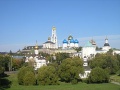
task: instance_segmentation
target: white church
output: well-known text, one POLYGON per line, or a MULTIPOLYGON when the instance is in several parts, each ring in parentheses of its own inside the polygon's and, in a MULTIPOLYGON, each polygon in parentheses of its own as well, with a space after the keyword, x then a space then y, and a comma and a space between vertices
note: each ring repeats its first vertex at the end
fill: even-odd
POLYGON ((78 48, 79 46, 79 42, 76 38, 75 41, 71 35, 68 37, 68 40, 64 39, 63 42, 63 47, 61 48, 65 49, 74 48, 78 48))
POLYGON ((26 54, 25 59, 26 57, 25 62, 32 62, 34 67, 34 70, 36 70, 43 66, 46 66, 48 64, 46 63, 50 63, 46 61, 45 57, 44 57, 40 55, 39 56, 39 51, 38 50, 39 48, 36 41, 36 46, 32 48, 34 48, 34 52, 32 53, 30 53, 26 54))

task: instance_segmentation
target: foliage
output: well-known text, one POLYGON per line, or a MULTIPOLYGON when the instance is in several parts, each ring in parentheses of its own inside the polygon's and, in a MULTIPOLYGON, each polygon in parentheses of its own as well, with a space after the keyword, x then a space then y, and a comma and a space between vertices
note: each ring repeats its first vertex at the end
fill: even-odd
POLYGON ((0 68, 0 76, 4 71, 4 69, 1 65, 0 68))
POLYGON ((12 66, 14 69, 14 70, 18 69, 22 66, 23 62, 23 60, 21 59, 17 59, 13 58, 12 61, 12 66))
POLYGON ((3 69, 4 68, 5 71, 8 71, 10 67, 10 58, 11 60, 10 56, 6 55, 0 55, 0 65, 3 69))
POLYGON ((39 84, 42 85, 55 85, 59 84, 58 81, 58 77, 56 71, 56 69, 52 66, 45 66, 41 67, 38 71, 38 75, 37 79, 39 84))
POLYGON ((116 57, 117 55, 118 64, 119 68, 118 72, 118 76, 120 76, 120 55, 117 54, 116 57))
POLYGON ((108 72, 107 72, 103 69, 99 67, 97 67, 93 69, 92 70, 88 78, 88 82, 91 83, 102 83, 109 82, 109 76, 108 72))
POLYGON ((31 71, 27 71, 24 77, 23 78, 23 84, 26 85, 35 85, 36 79, 35 78, 35 74, 31 71))
POLYGON ((117 72, 118 70, 118 61, 116 57, 117 56, 115 56, 108 54, 97 54, 95 58, 92 59, 89 63, 90 67, 92 68, 99 67, 105 69, 107 69, 110 74, 113 74, 117 72))
MULTIPOLYGON (((19 85, 17 82, 17 77, 16 73, 13 74, 9 74, 11 75, 7 78, 11 81, 12 81, 12 83, 11 88, 7 88, 7 89, 8 90, 22 90, 20 89, 25 90, 119 90, 120 88, 120 86, 118 85, 117 85, 110 83, 95 84, 91 84, 81 83, 81 82, 77 84, 73 85, 69 84, 71 83, 66 83, 60 82, 60 85, 48 85, 44 86, 40 85, 34 86, 35 85, 25 86, 19 85)), ((6 89, 2 89, 5 90, 6 90, 6 89)), ((0 90, 2 90, 1 88, 0 90)))
POLYGON ((28 71, 34 72, 34 71, 33 67, 26 66, 28 67, 24 67, 20 68, 19 72, 18 73, 18 83, 21 85, 25 84, 24 83, 24 77, 28 71))
POLYGON ((68 53, 57 53, 56 55, 55 53, 56 59, 55 61, 59 64, 61 64, 63 60, 70 57, 68 53))
POLYGON ((82 50, 82 47, 78 47, 74 48, 74 49, 78 52, 82 50))
POLYGON ((81 59, 76 57, 77 58, 68 58, 64 60, 63 61, 60 66, 59 69, 59 76, 61 80, 62 81, 69 82, 74 83, 72 84, 78 83, 79 78, 80 80, 79 73, 83 73, 83 63, 81 59))

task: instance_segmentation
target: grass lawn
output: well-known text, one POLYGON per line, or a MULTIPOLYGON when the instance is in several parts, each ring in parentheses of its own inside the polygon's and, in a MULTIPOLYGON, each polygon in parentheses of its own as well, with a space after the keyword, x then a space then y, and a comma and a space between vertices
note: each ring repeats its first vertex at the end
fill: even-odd
POLYGON ((59 85, 49 85, 43 86, 39 85, 35 86, 26 86, 18 85, 16 74, 11 74, 8 78, 11 82, 12 80, 12 83, 11 88, 6 89, 9 90, 120 90, 120 85, 116 85, 111 83, 97 84, 91 84, 81 83, 74 85, 73 85, 69 83, 62 83, 59 85))
POLYGON ((120 83, 120 76, 116 75, 113 75, 109 78, 113 81, 118 82, 120 83))

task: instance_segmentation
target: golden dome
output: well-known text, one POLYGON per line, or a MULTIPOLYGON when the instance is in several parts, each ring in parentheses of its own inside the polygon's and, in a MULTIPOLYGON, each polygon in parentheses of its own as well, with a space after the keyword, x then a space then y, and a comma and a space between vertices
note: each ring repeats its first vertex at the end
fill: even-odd
POLYGON ((38 49, 38 45, 36 40, 35 50, 36 49, 38 49))
POLYGON ((52 30, 56 30, 56 26, 55 28, 53 25, 52 30))

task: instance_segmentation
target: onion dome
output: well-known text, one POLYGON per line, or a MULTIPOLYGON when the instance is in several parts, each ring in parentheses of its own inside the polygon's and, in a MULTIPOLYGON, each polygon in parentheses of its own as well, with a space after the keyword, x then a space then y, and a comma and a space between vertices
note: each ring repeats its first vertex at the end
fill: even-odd
POLYGON ((110 46, 109 43, 105 43, 104 46, 110 46))
POLYGON ((96 43, 93 39, 91 41, 90 39, 90 43, 93 45, 96 45, 96 43))
POLYGON ((48 41, 51 41, 51 39, 52 38, 48 37, 48 41))
POLYGON ((108 40, 106 36, 104 47, 105 46, 110 46, 108 42, 108 40))
POLYGON ((74 43, 76 42, 72 39, 71 38, 70 43, 74 43))
POLYGON ((70 40, 74 38, 70 35, 68 38, 68 40, 70 40))
POLYGON ((69 42, 65 39, 64 38, 63 43, 67 43, 69 42))
POLYGON ((54 25, 52 28, 53 31, 57 29, 56 28, 54 25))
POLYGON ((75 38, 74 43, 78 43, 80 42, 76 39, 75 38))
POLYGON ((92 47, 92 44, 88 41, 85 45, 84 47, 92 47))

